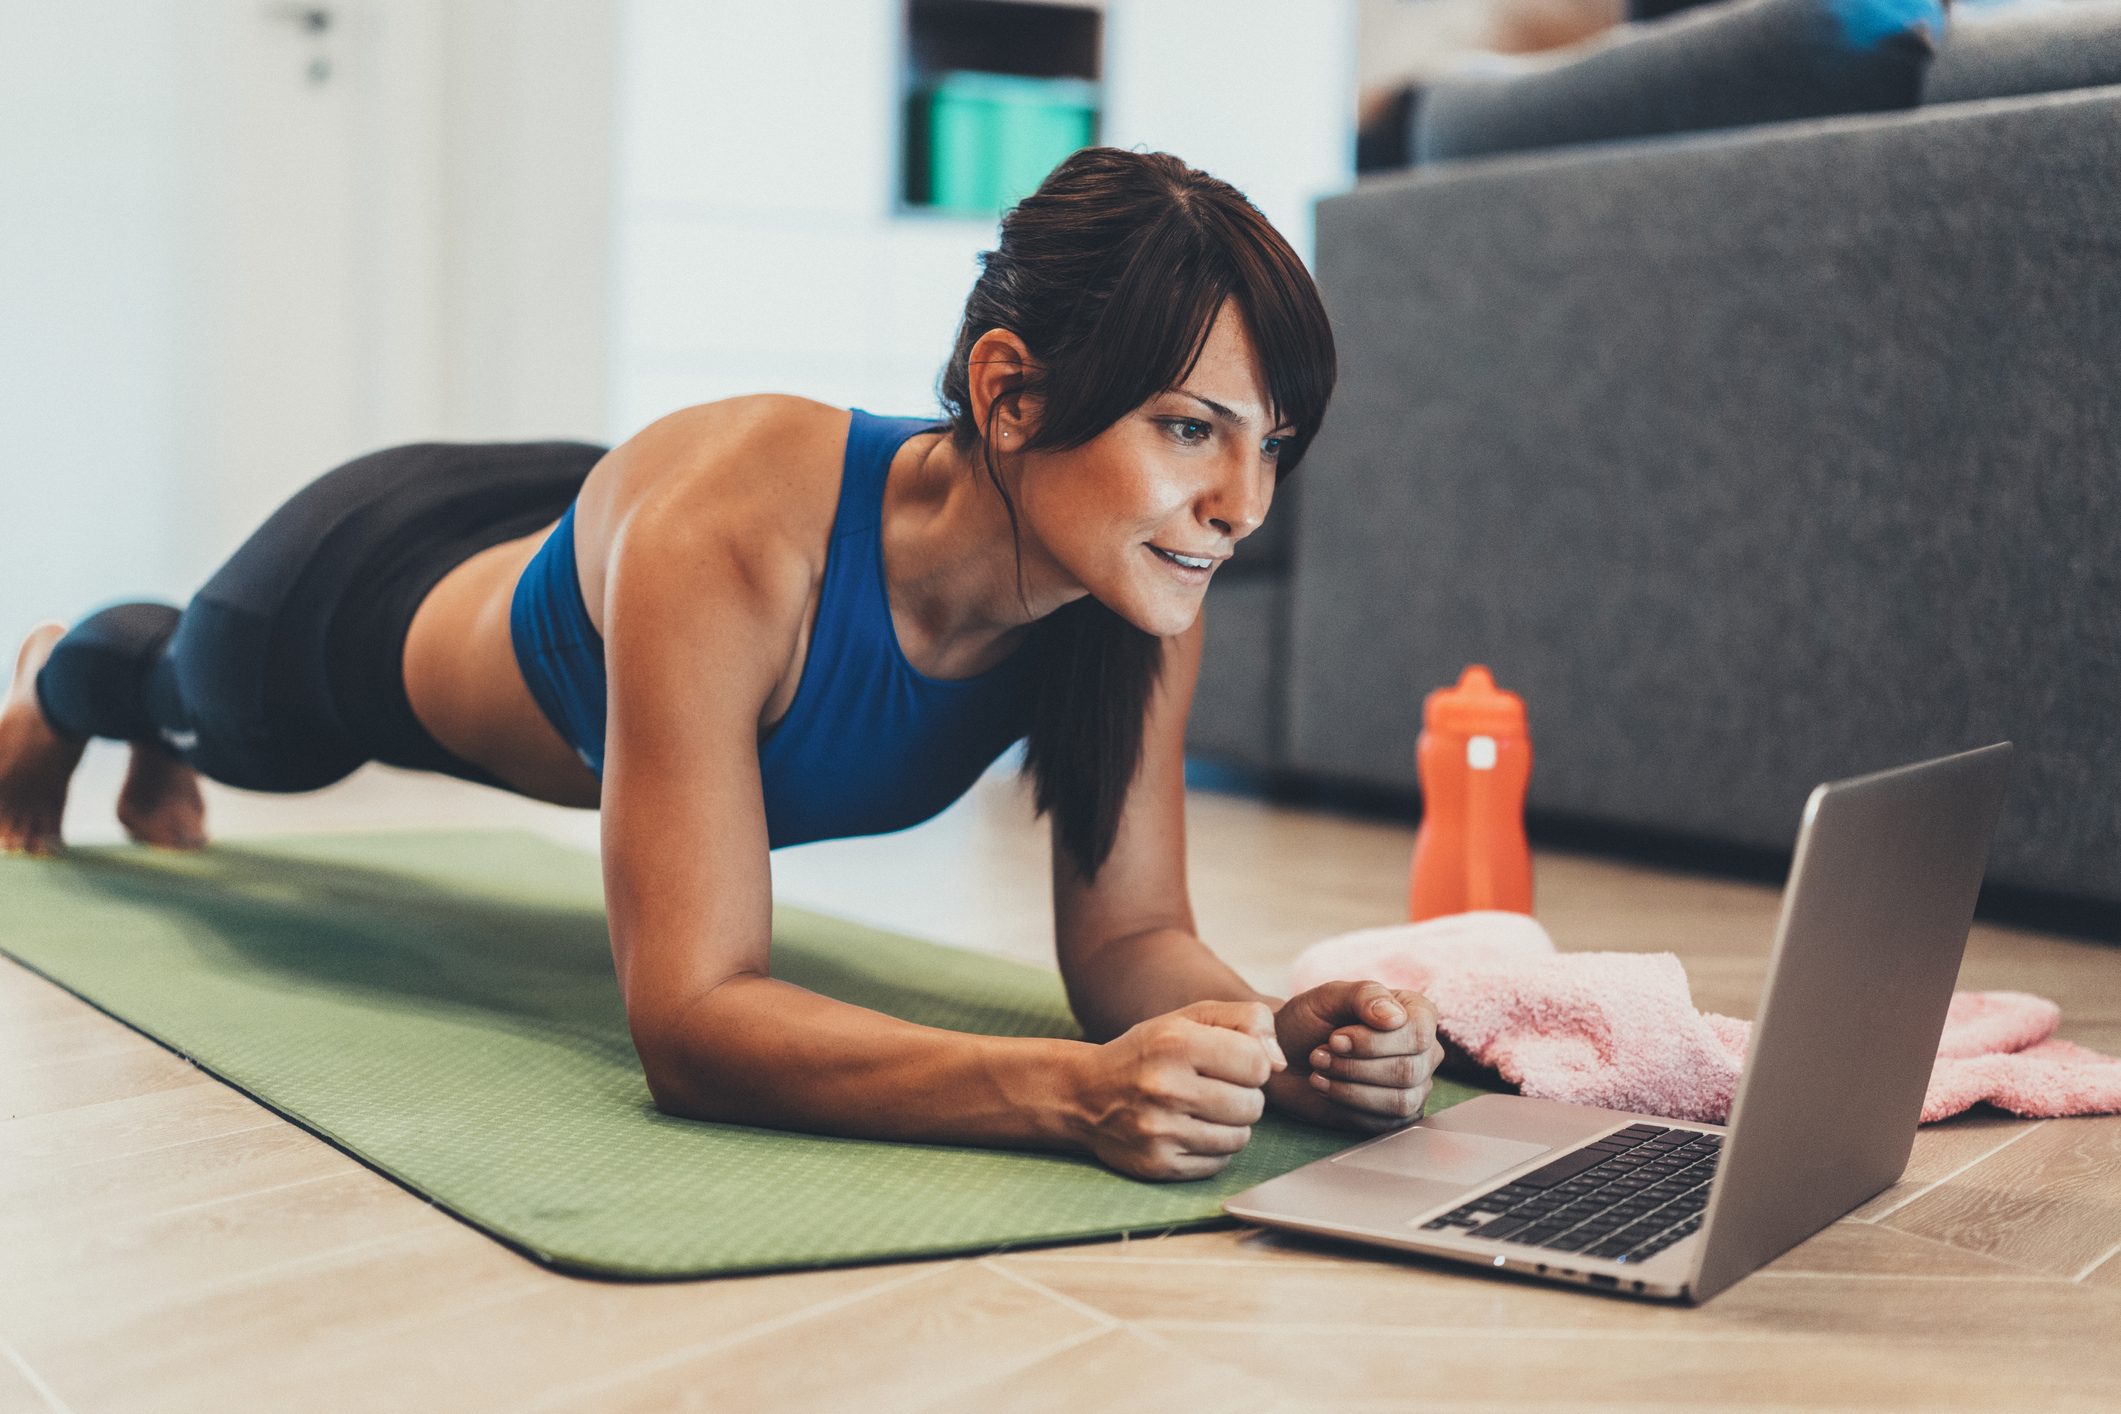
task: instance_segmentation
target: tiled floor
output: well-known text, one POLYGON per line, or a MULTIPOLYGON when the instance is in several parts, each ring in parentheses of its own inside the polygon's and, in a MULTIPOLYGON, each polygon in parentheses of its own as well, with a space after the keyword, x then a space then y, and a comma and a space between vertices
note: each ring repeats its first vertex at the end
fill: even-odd
MULTIPOLYGON (((1701 1309, 1634 1304, 1235 1229, 966 1259, 668 1285, 601 1284, 547 1274, 25 970, 0 959, 0 1411, 808 1408, 1315 1410, 1628 1407, 2121 1408, 2121 1118, 2028 1122, 1984 1112, 1923 1130, 1904 1182, 1701 1309)), ((941 819, 901 836, 784 850, 773 863, 783 899, 950 942, 1050 963, 1045 838, 1009 782, 992 778, 941 819)), ((1393 826, 1197 793, 1189 811, 1194 900, 1204 936, 1257 985, 1276 988, 1288 958, 1318 936, 1395 917, 1412 834, 1393 826)), ((1539 915, 1563 947, 1677 950, 1705 1007, 1748 1014, 1761 979, 1775 890, 1548 853, 1538 865, 1539 915)), ((595 819, 448 782, 374 771, 312 798, 212 797, 213 826, 224 834, 419 823, 509 823, 593 849, 595 819)), ((2093 943, 1980 926, 1961 983, 2018 987, 2061 999, 2067 1037, 2121 1050, 2121 952, 2093 943)), ((68 833, 79 842, 107 838, 119 756, 97 751, 84 771, 68 833)))

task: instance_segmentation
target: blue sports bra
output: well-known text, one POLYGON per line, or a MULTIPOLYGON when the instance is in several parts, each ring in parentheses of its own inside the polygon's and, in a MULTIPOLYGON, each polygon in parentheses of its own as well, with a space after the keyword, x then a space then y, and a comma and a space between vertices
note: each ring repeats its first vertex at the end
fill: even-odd
MULTIPOLYGON (((1026 645, 986 673, 962 681, 931 678, 917 671, 904 656, 890 616, 880 539, 882 496, 891 461, 905 439, 939 425, 922 419, 877 417, 856 408, 852 417, 815 626, 794 700, 758 746, 770 847, 899 830, 929 819, 962 795, 1003 750, 1024 736, 1029 727, 1032 657, 1026 645)), ((582 598, 574 550, 574 509, 571 505, 522 573, 511 603, 511 642, 525 680, 546 717, 593 771, 603 774, 607 692, 603 644, 582 598)))

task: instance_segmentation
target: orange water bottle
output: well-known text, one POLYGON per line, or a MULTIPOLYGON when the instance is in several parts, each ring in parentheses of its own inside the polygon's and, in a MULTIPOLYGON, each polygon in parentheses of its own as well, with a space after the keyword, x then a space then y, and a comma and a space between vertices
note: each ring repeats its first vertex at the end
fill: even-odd
POLYGON ((1473 910, 1532 912, 1532 860, 1524 827, 1524 802, 1532 763, 1524 701, 1516 694, 1498 689, 1484 665, 1467 666, 1457 686, 1428 693, 1416 754, 1424 805, 1410 870, 1409 917, 1413 921, 1473 910))

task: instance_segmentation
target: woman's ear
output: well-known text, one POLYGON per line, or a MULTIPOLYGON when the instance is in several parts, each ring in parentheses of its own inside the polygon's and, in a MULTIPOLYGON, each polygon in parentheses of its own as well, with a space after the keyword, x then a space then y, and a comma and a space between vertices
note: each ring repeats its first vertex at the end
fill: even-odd
POLYGON ((975 424, 990 434, 995 444, 1004 451, 1021 448, 1035 433, 1042 399, 1026 387, 1042 369, 1022 339, 1012 331, 996 327, 981 335, 969 352, 967 368, 968 388, 975 424))

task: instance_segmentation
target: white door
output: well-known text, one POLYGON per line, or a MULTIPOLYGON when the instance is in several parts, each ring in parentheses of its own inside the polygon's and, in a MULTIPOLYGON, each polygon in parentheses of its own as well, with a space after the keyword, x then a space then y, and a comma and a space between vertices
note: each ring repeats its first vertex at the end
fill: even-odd
POLYGON ((181 443, 187 469, 178 560, 195 584, 291 492, 338 462, 391 443, 431 436, 441 420, 444 239, 444 52, 438 8, 417 0, 219 0, 196 8, 181 44, 197 172, 183 221, 184 267, 198 272, 184 316, 187 421, 181 443))
POLYGON ((377 445, 427 434, 437 420, 442 225, 440 135, 444 90, 435 9, 417 0, 336 0, 300 8, 265 0, 124 0, 91 6, 0 0, 0 427, 0 631, 8 648, 37 619, 75 619, 103 602, 136 597, 183 598, 286 493, 332 463, 377 445))
POLYGON ((618 0, 112 0, 94 5, 0 0, 0 584, 0 634, 7 646, 38 618, 76 619, 103 602, 145 596, 182 601, 284 497, 341 460, 405 441, 605 437, 611 162, 618 0))

